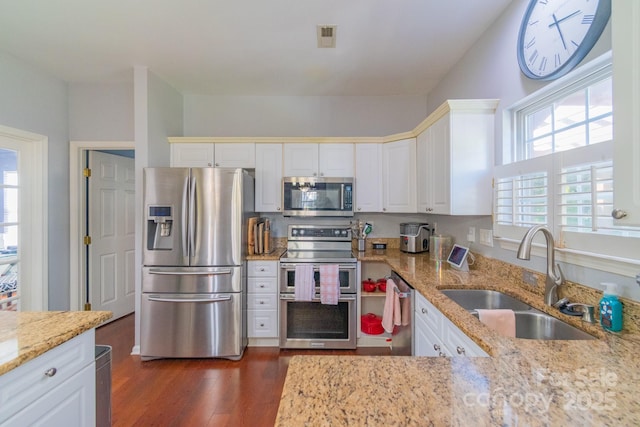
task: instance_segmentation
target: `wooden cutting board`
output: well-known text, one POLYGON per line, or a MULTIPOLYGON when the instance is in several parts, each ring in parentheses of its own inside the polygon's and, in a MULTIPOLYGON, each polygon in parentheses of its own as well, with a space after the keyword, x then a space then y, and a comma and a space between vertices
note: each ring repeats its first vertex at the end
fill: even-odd
POLYGON ((248 254, 251 255, 255 254, 255 250, 256 232, 255 228, 257 223, 258 219, 257 217, 253 217, 248 219, 248 254))

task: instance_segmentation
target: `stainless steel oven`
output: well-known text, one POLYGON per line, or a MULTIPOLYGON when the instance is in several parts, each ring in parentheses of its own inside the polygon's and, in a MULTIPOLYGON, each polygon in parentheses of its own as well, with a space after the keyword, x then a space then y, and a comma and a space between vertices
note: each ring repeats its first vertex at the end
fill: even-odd
POLYGON ((337 226, 290 225, 288 229, 288 250, 280 259, 280 348, 305 348, 356 349, 357 313, 357 288, 356 281, 357 261, 351 253, 351 231, 349 225, 337 226), (320 266, 324 264, 337 264, 340 287, 340 292, 337 306, 320 303, 320 266), (295 288, 295 267, 301 264, 312 264, 314 271, 315 295, 312 301, 297 301, 294 296, 295 288))

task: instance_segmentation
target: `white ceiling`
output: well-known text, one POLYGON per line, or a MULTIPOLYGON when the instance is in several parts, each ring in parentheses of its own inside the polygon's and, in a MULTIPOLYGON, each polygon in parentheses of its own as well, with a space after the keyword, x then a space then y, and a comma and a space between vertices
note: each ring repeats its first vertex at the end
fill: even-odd
POLYGON ((426 94, 475 42, 512 0, 63 0, 0 0, 0 49, 39 67, 68 82, 102 82, 130 79, 132 66, 143 65, 183 93, 227 95, 405 95, 426 94), (337 45, 335 49, 317 49, 316 25, 337 25, 337 45))

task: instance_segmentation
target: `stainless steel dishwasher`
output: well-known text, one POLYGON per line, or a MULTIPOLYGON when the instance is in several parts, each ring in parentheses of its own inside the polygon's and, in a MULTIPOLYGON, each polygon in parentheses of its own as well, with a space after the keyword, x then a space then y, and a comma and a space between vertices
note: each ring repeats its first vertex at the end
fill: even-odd
POLYGON ((390 277, 397 286, 400 293, 401 309, 404 313, 404 317, 409 320, 407 325, 397 326, 397 331, 393 334, 392 341, 392 347, 391 351, 392 355, 402 355, 409 356, 413 355, 413 314, 415 305, 414 290, 398 273, 392 270, 390 277))

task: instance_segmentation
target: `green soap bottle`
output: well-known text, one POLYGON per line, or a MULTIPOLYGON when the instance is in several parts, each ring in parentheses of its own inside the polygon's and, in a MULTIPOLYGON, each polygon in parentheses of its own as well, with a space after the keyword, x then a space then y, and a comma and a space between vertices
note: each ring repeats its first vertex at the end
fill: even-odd
POLYGON ((602 327, 607 330, 615 332, 618 332, 622 330, 623 323, 622 308, 622 304, 617 295, 618 293, 618 285, 614 283, 602 283, 605 288, 603 296, 599 303, 600 315, 600 322, 602 327))

